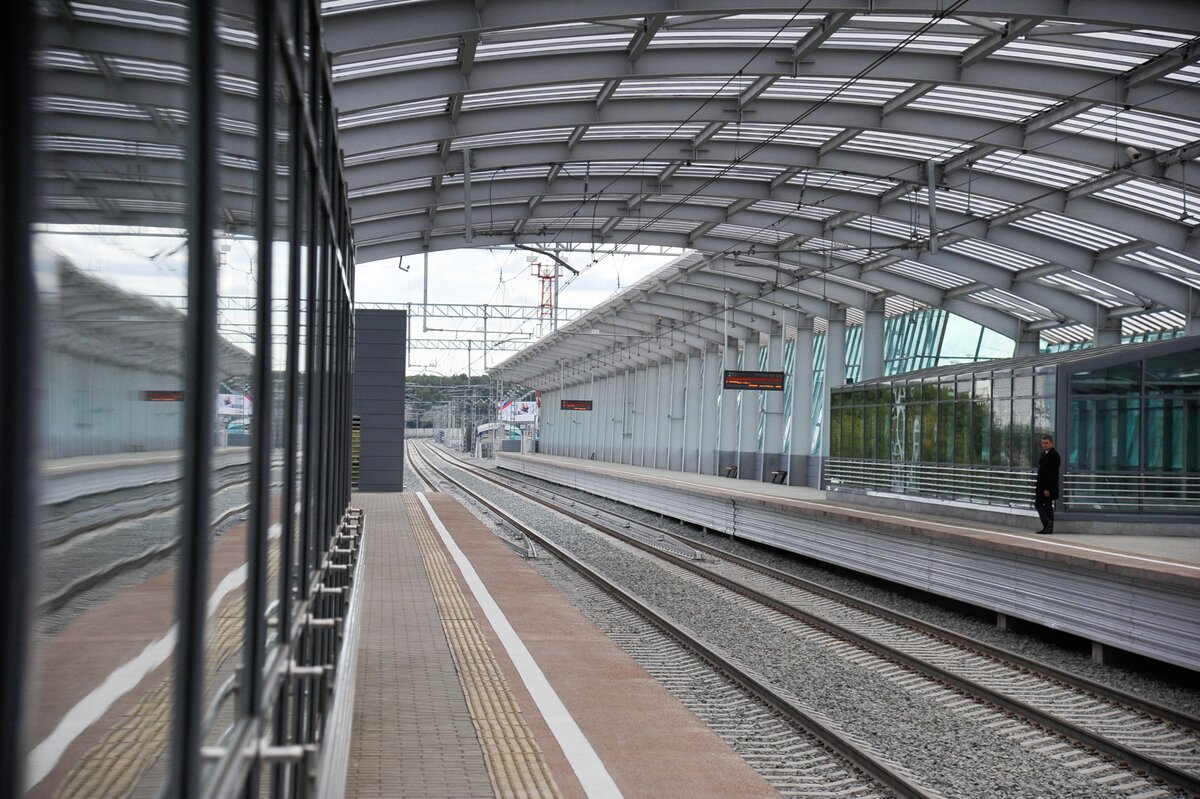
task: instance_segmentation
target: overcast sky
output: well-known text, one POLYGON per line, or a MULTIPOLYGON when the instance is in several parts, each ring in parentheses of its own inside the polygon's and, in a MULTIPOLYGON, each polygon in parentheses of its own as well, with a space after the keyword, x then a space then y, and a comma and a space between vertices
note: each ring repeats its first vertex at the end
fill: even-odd
MULTIPOLYGON (((539 305, 541 282, 534 276, 527 258, 535 254, 522 250, 478 249, 430 253, 429 258, 429 304, 539 305)), ((564 253, 564 259, 582 273, 569 283, 562 279, 559 302, 563 308, 592 308, 671 260, 667 257, 655 255, 619 255, 598 257, 593 266, 591 253, 564 253)), ((416 256, 357 265, 356 292, 359 302, 422 303, 423 256, 416 256)), ((467 371, 467 352, 413 348, 410 354, 410 373, 458 374, 467 371)), ((429 319, 424 326, 445 330, 423 332, 423 320, 414 317, 411 329, 414 342, 424 338, 483 338, 481 320, 429 319)), ((549 332, 550 326, 527 322, 523 325, 495 320, 489 322, 488 340, 523 335, 535 340, 541 332, 549 332)), ((473 375, 484 371, 485 355, 472 349, 470 370, 473 375)), ((485 358, 489 368, 509 357, 512 352, 493 352, 485 358)), ((549 258, 539 258, 549 266, 549 258)))
MULTIPOLYGON (((174 299, 186 294, 187 259, 186 242, 180 231, 149 229, 108 234, 90 226, 62 226, 40 231, 37 240, 43 252, 63 255, 84 271, 134 292, 174 299)), ((542 282, 534 276, 530 256, 550 267, 550 259, 522 250, 481 248, 429 254, 429 302, 433 304, 538 306, 542 282)), ((559 303, 564 308, 592 308, 668 262, 670 255, 597 255, 582 251, 561 256, 581 273, 577 278, 561 280, 559 303)), ((423 259, 421 255, 357 265, 356 301, 421 305, 423 293, 423 259)), ((413 339, 475 339, 468 370, 475 375, 513 355, 513 351, 482 353, 483 321, 472 319, 421 318, 419 308, 414 306, 410 328, 413 339)), ((239 237, 220 247, 220 291, 223 298, 252 298, 257 291, 257 247, 252 238, 239 237)), ((410 373, 460 374, 468 371, 467 350, 428 349, 416 346, 409 353, 410 373)), ((234 302, 235 307, 222 307, 219 320, 223 336, 253 351, 253 302, 234 302)), ((488 322, 488 341, 515 339, 533 341, 552 329, 549 322, 519 322, 493 319, 488 322)), ((277 269, 274 282, 279 296, 286 292, 286 274, 277 269)), ((282 364, 282 341, 277 341, 276 355, 282 364)), ((285 245, 280 245, 276 260, 286 258, 285 245)), ((279 326, 286 322, 280 311, 279 326)))

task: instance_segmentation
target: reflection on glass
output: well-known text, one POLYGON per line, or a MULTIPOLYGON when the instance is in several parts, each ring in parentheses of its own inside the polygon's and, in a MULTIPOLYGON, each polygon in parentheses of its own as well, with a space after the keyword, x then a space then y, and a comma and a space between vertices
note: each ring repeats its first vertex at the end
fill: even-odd
MULTIPOLYGON (((256 325, 258 283, 257 196, 254 190, 259 178, 257 38, 252 6, 227 0, 218 7, 220 93, 217 111, 219 188, 218 210, 225 227, 216 232, 219 348, 216 363, 217 392, 210 530, 210 577, 214 587, 246 566, 249 552, 248 523, 252 509, 249 478, 252 467, 251 445, 259 407, 272 402, 272 387, 254 383, 254 358, 259 346, 256 325)), ((217 602, 210 601, 210 617, 206 628, 204 708, 209 708, 203 731, 205 744, 222 744, 238 714, 245 709, 239 697, 246 678, 241 672, 245 658, 248 581, 242 581, 217 602)))
POLYGON ((134 22, 121 6, 91 3, 86 22, 74 17, 69 4, 43 4, 44 49, 38 62, 43 93, 36 121, 41 204, 34 233, 42 319, 39 447, 42 485, 37 633, 32 672, 38 675, 35 694, 28 697, 31 796, 153 796, 165 785, 165 758, 172 713, 172 666, 181 470, 185 301, 188 265, 184 230, 185 60, 187 23, 181 6, 157 5, 140 19, 155 30, 157 45, 150 56, 132 46, 134 22), (96 709, 83 724, 67 716, 83 706, 96 709))

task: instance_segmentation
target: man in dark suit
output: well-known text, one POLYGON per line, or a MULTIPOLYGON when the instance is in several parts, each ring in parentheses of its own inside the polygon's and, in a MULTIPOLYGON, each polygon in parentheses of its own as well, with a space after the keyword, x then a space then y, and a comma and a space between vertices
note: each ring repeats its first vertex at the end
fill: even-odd
POLYGON ((1039 458, 1034 505, 1038 512, 1043 528, 1037 532, 1041 534, 1052 534, 1054 522, 1054 502, 1058 497, 1059 475, 1061 463, 1060 455, 1054 447, 1054 438, 1045 434, 1040 441, 1043 451, 1039 458))

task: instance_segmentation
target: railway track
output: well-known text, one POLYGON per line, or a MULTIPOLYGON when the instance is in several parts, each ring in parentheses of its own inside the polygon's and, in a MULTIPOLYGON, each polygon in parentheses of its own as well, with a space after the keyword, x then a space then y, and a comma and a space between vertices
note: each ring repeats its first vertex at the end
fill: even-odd
MULTIPOLYGON (((179 546, 177 516, 179 502, 170 502, 157 505, 147 512, 116 512, 106 524, 91 525, 70 535, 60 535, 44 543, 39 555, 39 567, 43 592, 37 603, 37 612, 44 616, 64 609, 88 592, 171 556, 179 546)), ((215 536, 250 511, 245 492, 250 481, 238 475, 214 487, 211 530, 215 536)))
POLYGON ((986 721, 1000 729, 1011 722, 1008 736, 1027 741, 1031 730, 1043 733, 1039 746, 1048 751, 1072 749, 1067 740, 1087 748, 1094 756, 1068 757, 1077 770, 1094 774, 1097 781, 1130 785, 1127 796, 1155 796, 1154 787, 1132 774, 1125 780, 1116 764, 1153 777, 1189 794, 1200 794, 1200 720, 1000 650, 693 541, 686 544, 704 555, 703 563, 646 545, 646 539, 671 539, 670 533, 577 500, 551 500, 528 488, 517 488, 515 478, 503 481, 461 462, 452 461, 457 467, 640 548, 647 549, 700 582, 714 583, 775 614, 780 614, 828 640, 828 646, 847 648, 846 655, 895 680, 925 679, 943 690, 970 697, 986 721))

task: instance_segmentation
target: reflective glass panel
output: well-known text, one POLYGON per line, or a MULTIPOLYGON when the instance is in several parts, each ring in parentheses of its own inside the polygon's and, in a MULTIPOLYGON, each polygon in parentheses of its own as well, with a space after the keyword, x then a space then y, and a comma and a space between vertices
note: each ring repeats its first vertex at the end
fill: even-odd
POLYGON ((26 735, 30 753, 26 775, 31 794, 42 796, 155 796, 165 788, 168 741, 173 712, 173 655, 183 463, 183 418, 192 401, 211 409, 211 400, 184 394, 186 300, 189 268, 186 231, 185 151, 188 135, 186 84, 188 23, 181 5, 158 4, 135 19, 125 4, 97 1, 80 17, 74 4, 39 4, 45 47, 36 63, 44 93, 35 122, 40 206, 35 215, 34 248, 43 331, 40 341, 39 428, 41 487, 37 608, 26 735), (156 44, 149 54, 138 45, 151 38, 156 44), (131 671, 145 676, 138 680, 119 679, 131 671))

